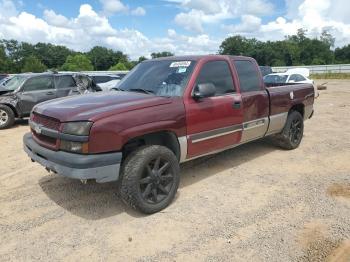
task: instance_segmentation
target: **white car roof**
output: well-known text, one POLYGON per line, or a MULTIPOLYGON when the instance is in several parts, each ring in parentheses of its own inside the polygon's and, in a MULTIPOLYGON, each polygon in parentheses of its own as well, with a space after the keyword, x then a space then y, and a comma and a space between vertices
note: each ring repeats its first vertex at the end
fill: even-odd
POLYGON ((288 69, 286 72, 286 74, 290 75, 293 74, 299 74, 303 76, 308 77, 310 76, 310 70, 306 68, 291 68, 293 69, 288 69))
POLYGON ((288 69, 288 71, 281 73, 274 73, 266 75, 268 76, 275 76, 273 75, 278 76, 289 76, 293 74, 299 74, 307 78, 308 76, 305 75, 300 73, 301 72, 295 71, 289 71, 288 69))

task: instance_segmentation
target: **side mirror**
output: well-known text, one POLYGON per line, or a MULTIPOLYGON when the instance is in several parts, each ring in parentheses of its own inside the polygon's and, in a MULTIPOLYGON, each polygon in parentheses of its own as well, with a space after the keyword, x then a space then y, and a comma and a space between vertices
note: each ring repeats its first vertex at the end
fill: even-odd
POLYGON ((297 81, 293 80, 289 80, 288 83, 295 83, 297 81))
POLYGON ((195 87, 194 91, 193 96, 194 99, 198 100, 202 98, 210 97, 215 96, 216 90, 215 85, 212 83, 202 83, 204 84, 199 84, 195 87))

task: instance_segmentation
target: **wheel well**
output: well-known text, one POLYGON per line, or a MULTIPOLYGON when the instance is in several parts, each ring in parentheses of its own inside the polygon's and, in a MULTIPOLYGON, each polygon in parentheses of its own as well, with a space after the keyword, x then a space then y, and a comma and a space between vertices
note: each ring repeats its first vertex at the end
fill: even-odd
POLYGON ((15 117, 18 117, 18 115, 17 111, 13 105, 9 104, 2 103, 1 105, 4 105, 10 107, 8 108, 12 108, 11 109, 14 113, 15 117))
POLYGON ((136 149, 141 146, 148 145, 161 145, 166 147, 172 151, 174 153, 178 160, 180 160, 180 146, 176 135, 172 132, 166 131, 162 131, 164 132, 159 132, 147 134, 134 138, 130 140, 123 146, 122 150, 123 154, 123 158, 127 157, 130 153, 136 149))
POLYGON ((299 112, 304 118, 304 105, 302 104, 296 104, 298 105, 293 105, 291 109, 290 108, 289 113, 294 112, 292 111, 296 111, 299 112))

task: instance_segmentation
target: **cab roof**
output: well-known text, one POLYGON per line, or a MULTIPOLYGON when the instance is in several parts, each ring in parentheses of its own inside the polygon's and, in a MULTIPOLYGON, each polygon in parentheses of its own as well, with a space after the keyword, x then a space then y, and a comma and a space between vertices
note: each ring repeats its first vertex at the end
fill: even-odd
POLYGON ((213 57, 221 58, 238 59, 252 59, 251 57, 241 56, 223 55, 211 54, 209 55, 194 55, 176 56, 162 57, 149 60, 145 60, 145 61, 149 61, 166 60, 187 60, 198 61, 204 58, 213 57))

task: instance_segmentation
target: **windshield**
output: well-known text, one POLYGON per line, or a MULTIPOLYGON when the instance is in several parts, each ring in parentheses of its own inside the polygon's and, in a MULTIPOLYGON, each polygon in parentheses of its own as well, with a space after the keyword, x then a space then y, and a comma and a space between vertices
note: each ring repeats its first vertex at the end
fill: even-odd
POLYGON ((18 75, 13 77, 2 87, 7 90, 13 91, 20 87, 27 78, 27 76, 24 76, 18 75))
POLYGON ((142 62, 138 65, 120 81, 116 88, 126 91, 143 91, 146 93, 151 93, 158 96, 182 96, 184 90, 195 65, 195 61, 155 60, 142 62))
POLYGON ((268 75, 264 77, 264 82, 267 83, 286 83, 288 76, 289 75, 268 75))

